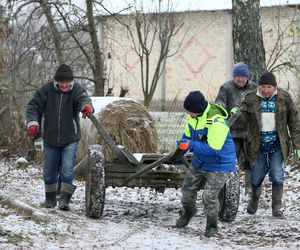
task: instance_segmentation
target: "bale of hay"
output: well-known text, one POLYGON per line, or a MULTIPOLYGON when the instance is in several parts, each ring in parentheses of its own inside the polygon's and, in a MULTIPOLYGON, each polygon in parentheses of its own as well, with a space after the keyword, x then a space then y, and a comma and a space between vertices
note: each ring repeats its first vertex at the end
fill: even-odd
MULTIPOLYGON (((107 131, 118 145, 124 145, 131 153, 155 153, 157 150, 158 138, 154 122, 147 110, 143 105, 133 100, 122 98, 118 98, 116 99, 112 99, 112 101, 100 109, 96 106, 94 115, 101 124, 107 131)), ((102 144, 104 147, 104 153, 107 161, 112 161, 117 159, 117 158, 108 146, 91 122, 87 119, 82 121, 81 125, 82 137, 79 147, 77 157, 77 162, 83 159, 87 152, 89 145, 94 144, 102 144)), ((94 104, 96 100, 92 98, 94 104)), ((105 97, 97 97, 100 98, 107 98, 105 97)))

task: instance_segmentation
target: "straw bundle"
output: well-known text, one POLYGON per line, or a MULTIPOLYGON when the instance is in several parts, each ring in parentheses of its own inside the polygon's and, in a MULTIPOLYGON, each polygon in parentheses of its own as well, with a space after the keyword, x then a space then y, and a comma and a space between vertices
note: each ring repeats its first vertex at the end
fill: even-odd
MULTIPOLYGON (((152 118, 144 106, 134 100, 122 99, 114 101, 102 108, 99 112, 94 114, 97 119, 107 131, 118 145, 123 145, 130 151, 133 153, 155 153, 157 149, 158 138, 155 127, 154 122, 152 118)), ((102 144, 104 147, 104 153, 107 161, 112 161, 116 159, 116 157, 102 138, 90 121, 83 121, 82 126, 82 137, 77 156, 77 160, 81 160, 86 154, 88 146, 92 144, 102 144)))

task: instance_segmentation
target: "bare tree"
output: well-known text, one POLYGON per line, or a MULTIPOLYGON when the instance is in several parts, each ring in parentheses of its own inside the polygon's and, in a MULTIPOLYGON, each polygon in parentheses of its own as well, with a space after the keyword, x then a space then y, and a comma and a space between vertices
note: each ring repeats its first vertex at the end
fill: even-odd
POLYGON ((296 5, 294 9, 289 7, 288 11, 283 11, 283 7, 278 7, 274 9, 272 18, 273 26, 268 29, 264 34, 267 38, 268 35, 274 42, 271 50, 266 52, 267 57, 268 59, 266 63, 268 71, 293 70, 298 71, 299 63, 299 52, 296 51, 300 43, 299 37, 300 33, 300 20, 297 6, 296 5))
POLYGON ((245 1, 243 0, 232 0, 232 9, 233 31, 233 48, 234 60, 235 62, 242 61, 246 63, 249 67, 252 74, 251 77, 253 81, 257 81, 262 72, 266 70, 265 50, 264 45, 261 25, 260 14, 260 0, 245 1))
POLYGON ((58 30, 54 20, 54 18, 51 10, 51 6, 48 0, 41 0, 39 1, 38 1, 41 7, 43 12, 47 19, 48 24, 50 29, 53 41, 55 48, 57 59, 60 64, 64 63, 64 56, 62 47, 61 42, 61 38, 59 30, 58 30))
POLYGON ((170 5, 168 6, 168 10, 164 12, 160 9, 160 4, 157 12, 151 13, 144 13, 143 10, 137 10, 133 13, 127 16, 122 18, 115 16, 115 17, 121 24, 125 26, 127 30, 135 51, 138 56, 140 64, 140 72, 142 88, 144 99, 144 105, 149 106, 153 97, 160 78, 165 69, 166 62, 168 58, 173 56, 180 50, 185 35, 183 35, 179 44, 172 52, 171 49, 171 42, 183 26, 183 17, 171 11, 170 5), (154 46, 157 40, 160 48, 158 54, 158 55, 153 52, 154 46), (154 69, 151 68, 151 59, 158 57, 154 69))
POLYGON ((41 0, 33 0, 27 1, 23 0, 18 2, 22 4, 18 6, 16 13, 20 13, 26 6, 31 6, 31 12, 27 16, 28 20, 32 18, 34 12, 39 13, 41 21, 45 17, 47 21, 46 25, 40 28, 41 34, 47 36, 47 40, 43 39, 39 40, 40 44, 41 44, 48 40, 47 48, 49 46, 54 47, 55 61, 59 63, 67 63, 72 64, 73 68, 77 69, 80 64, 84 67, 88 67, 92 73, 93 77, 87 77, 80 75, 74 75, 78 78, 85 79, 94 82, 94 95, 100 96, 104 96, 104 87, 105 79, 103 65, 102 52, 98 42, 97 25, 98 27, 97 19, 94 18, 96 1, 92 0, 86 0, 86 11, 81 9, 73 4, 72 2, 56 0, 57 1, 41 0), (89 34, 89 39, 79 39, 85 35, 83 34, 89 34), (84 63, 80 63, 79 61, 84 61, 84 63))
POLYGON ((103 72, 103 66, 102 53, 100 49, 97 33, 96 28, 96 24, 94 19, 93 6, 93 0, 86 0, 87 12, 87 17, 88 21, 89 33, 91 38, 94 54, 93 52, 94 58, 92 68, 94 76, 94 82, 95 86, 94 95, 97 96, 104 96, 104 82, 105 80, 103 72))

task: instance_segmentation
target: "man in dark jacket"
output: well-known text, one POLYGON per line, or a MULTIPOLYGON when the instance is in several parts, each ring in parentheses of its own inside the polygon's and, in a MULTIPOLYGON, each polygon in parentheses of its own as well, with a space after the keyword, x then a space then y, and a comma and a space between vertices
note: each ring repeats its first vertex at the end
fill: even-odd
MULTIPOLYGON (((249 80, 250 72, 247 65, 242 62, 240 62, 234 65, 233 74, 233 80, 227 81, 220 87, 218 95, 215 102, 223 106, 227 111, 232 113, 235 107, 239 107, 245 95, 254 89, 256 89, 256 84, 249 80)), ((245 193, 249 194, 251 193, 250 172, 250 163, 247 157, 245 150, 245 140, 247 133, 247 124, 242 122, 235 122, 230 128, 231 134, 233 138, 235 144, 237 155, 237 157, 239 160, 242 153, 244 161, 241 165, 242 165, 245 172, 245 193)))
POLYGON ((232 172, 236 170, 236 154, 234 145, 226 119, 228 115, 227 111, 222 107, 216 104, 211 104, 206 101, 203 95, 200 91, 191 91, 184 101, 184 107, 188 114, 186 123, 185 132, 181 140, 178 141, 179 149, 193 152, 192 169, 188 171, 184 180, 182 188, 182 198, 183 212, 176 223, 176 227, 181 228, 187 226, 191 218, 196 214, 197 210, 196 205, 197 191, 204 188, 203 197, 204 211, 207 220, 205 234, 206 237, 212 237, 217 235, 217 221, 219 206, 218 196, 222 188, 232 172))
POLYGON ((276 78, 271 72, 263 73, 258 82, 258 90, 250 93, 246 96, 241 106, 241 114, 240 119, 248 123, 247 152, 252 165, 251 172, 252 195, 246 211, 250 214, 255 214, 257 210, 258 204, 263 182, 266 175, 269 174, 269 179, 272 184, 272 215, 275 217, 283 217, 283 212, 281 211, 282 203, 284 176, 284 161, 286 161, 290 152, 290 139, 299 159, 300 156, 300 124, 299 113, 290 96, 287 92, 277 86, 276 78))
POLYGON ((55 207, 57 203, 56 199, 56 195, 58 187, 58 177, 60 174, 61 184, 59 207, 62 210, 69 210, 69 202, 74 192, 76 187, 72 184, 74 172, 74 165, 77 148, 80 138, 79 112, 81 111, 84 117, 88 117, 93 110, 91 100, 88 96, 84 88, 76 82, 73 81, 73 72, 67 64, 63 64, 58 67, 53 81, 48 82, 39 88, 35 93, 32 99, 29 101, 26 114, 27 118, 27 130, 28 134, 34 137, 40 130, 44 146, 44 163, 43 174, 45 189, 46 201, 40 206, 48 208, 55 207))

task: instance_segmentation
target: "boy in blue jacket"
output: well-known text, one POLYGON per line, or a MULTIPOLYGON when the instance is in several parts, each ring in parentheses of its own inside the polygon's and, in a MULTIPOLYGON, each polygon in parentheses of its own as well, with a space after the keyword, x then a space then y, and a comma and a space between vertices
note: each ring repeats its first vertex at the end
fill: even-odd
POLYGON ((236 171, 236 153, 234 143, 226 120, 228 116, 227 110, 217 104, 213 104, 208 103, 203 95, 200 91, 191 91, 185 99, 183 106, 187 112, 187 118, 184 135, 178 142, 178 147, 183 151, 189 151, 193 152, 193 158, 191 163, 193 167, 192 170, 188 171, 184 180, 182 188, 182 199, 183 211, 176 223, 176 227, 181 228, 187 226, 190 220, 197 212, 196 203, 197 191, 204 188, 203 196, 204 212, 207 218, 205 234, 206 237, 216 236, 217 232, 217 219, 219 207, 218 195, 227 180, 230 176, 232 171, 236 171))

